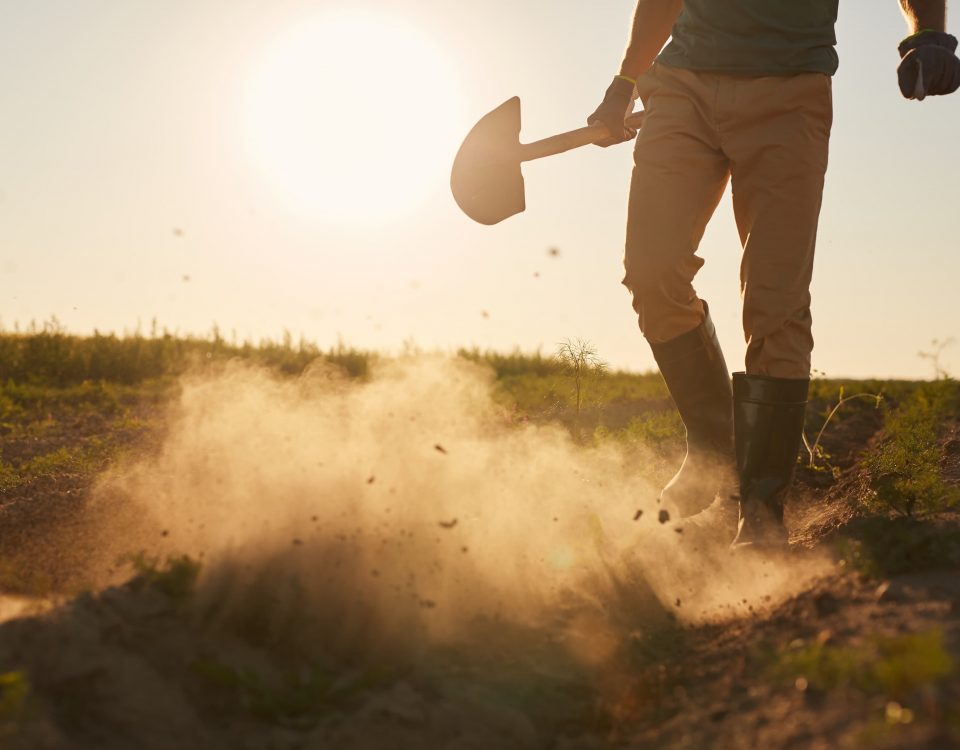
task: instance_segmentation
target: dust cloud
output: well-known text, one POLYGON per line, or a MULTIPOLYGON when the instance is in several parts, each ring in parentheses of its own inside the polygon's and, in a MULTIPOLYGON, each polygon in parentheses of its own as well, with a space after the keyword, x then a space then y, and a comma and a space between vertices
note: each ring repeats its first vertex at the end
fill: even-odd
POLYGON ((603 664, 631 634, 674 618, 694 622, 771 606, 799 590, 824 569, 817 561, 775 561, 728 553, 729 536, 714 538, 691 524, 659 523, 655 488, 642 478, 643 451, 626 452, 611 441, 588 447, 577 445, 562 426, 519 423, 495 401, 492 372, 457 358, 420 355, 377 363, 368 382, 350 381, 320 365, 294 380, 236 364, 216 375, 187 377, 170 414, 168 434, 157 452, 103 478, 94 495, 95 504, 115 510, 101 536, 112 553, 141 551, 160 557, 186 554, 203 561, 198 591, 199 614, 208 622, 252 628, 301 652, 320 642, 317 653, 366 659, 413 658, 429 644, 469 641, 482 629, 503 624, 558 630, 571 653, 585 664, 603 664))

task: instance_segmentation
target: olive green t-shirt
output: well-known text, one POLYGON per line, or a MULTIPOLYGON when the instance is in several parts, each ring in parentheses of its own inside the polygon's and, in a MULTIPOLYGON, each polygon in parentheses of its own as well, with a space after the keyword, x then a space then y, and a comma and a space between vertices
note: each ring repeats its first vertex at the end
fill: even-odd
POLYGON ((782 75, 807 72, 820 72, 833 76, 838 66, 835 31, 839 0, 684 0, 682 10, 673 29, 671 40, 657 58, 658 62, 687 69, 750 75, 782 75))

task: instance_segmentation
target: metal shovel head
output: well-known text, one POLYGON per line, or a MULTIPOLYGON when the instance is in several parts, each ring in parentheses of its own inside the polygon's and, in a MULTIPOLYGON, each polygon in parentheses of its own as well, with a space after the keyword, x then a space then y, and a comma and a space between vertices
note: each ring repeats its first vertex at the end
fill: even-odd
POLYGON ((456 202, 469 217, 482 224, 492 225, 523 211, 525 207, 524 183, 521 170, 520 151, 521 105, 519 97, 513 97, 483 117, 472 129, 462 144, 454 161, 451 176, 451 189, 456 202))

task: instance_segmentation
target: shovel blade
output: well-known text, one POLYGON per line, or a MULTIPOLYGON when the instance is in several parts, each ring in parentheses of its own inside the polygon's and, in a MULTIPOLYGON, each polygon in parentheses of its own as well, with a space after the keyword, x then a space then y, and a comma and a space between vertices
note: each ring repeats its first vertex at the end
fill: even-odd
POLYGON ((520 156, 521 103, 519 97, 513 97, 483 117, 468 134, 455 158, 451 174, 451 190, 457 203, 467 216, 482 224, 493 225, 525 210, 525 195, 520 156))

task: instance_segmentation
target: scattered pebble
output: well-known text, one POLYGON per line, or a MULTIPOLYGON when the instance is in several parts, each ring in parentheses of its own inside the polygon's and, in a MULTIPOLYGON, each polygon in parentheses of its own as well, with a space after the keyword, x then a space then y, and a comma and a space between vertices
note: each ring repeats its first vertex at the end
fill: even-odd
POLYGON ((372 475, 367 479, 367 484, 373 484, 375 481, 375 477, 376 476, 372 475))
POLYGON ((434 447, 435 450, 443 454, 447 454, 448 452, 441 444, 437 443, 434 447))
POLYGON ((658 518, 659 524, 667 524, 670 520, 670 513, 665 509, 659 511, 658 518))
POLYGON ((303 544, 302 540, 298 538, 294 538, 291 543, 295 546, 300 546, 303 544))
POLYGON ((638 509, 635 514, 633 518, 634 521, 639 521, 643 514, 643 510, 639 509, 638 509))
POLYGON ((445 529, 453 529, 458 523, 458 519, 455 518, 449 521, 443 521, 439 522, 439 526, 445 529))

